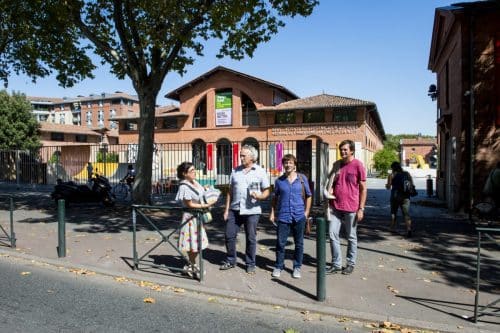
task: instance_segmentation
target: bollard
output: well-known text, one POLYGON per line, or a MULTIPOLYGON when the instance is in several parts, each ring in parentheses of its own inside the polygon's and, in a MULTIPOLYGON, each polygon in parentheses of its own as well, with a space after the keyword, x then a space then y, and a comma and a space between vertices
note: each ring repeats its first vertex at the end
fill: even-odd
POLYGON ((426 189, 427 195, 428 197, 432 197, 433 193, 433 181, 431 175, 428 175, 428 179, 426 181, 426 189))
POLYGON ((57 249, 58 255, 59 258, 64 257, 66 256, 65 233, 65 200, 63 199, 59 199, 58 202, 58 245, 57 249))
POLYGON ((325 280, 326 268, 326 235, 325 219, 322 217, 318 217, 316 220, 316 233, 317 239, 316 243, 317 261, 317 301, 324 301, 326 296, 325 280))
POLYGON ((10 234, 11 247, 14 248, 16 247, 16 241, 14 229, 14 223, 13 225, 14 218, 13 220, 14 204, 13 199, 11 196, 9 201, 10 207, 10 228, 11 236, 10 234))

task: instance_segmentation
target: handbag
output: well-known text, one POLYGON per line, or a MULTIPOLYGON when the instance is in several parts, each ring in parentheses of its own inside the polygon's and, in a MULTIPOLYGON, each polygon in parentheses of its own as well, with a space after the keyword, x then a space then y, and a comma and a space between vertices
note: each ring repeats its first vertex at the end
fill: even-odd
POLYGON ((201 219, 203 224, 205 224, 210 223, 213 219, 211 212, 206 212, 202 214, 201 215, 201 219))

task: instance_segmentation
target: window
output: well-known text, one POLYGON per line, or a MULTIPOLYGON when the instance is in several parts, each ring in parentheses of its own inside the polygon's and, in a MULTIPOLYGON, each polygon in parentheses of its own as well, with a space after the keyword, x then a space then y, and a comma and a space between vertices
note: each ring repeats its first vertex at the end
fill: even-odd
POLYGON ((113 119, 116 115, 116 111, 113 109, 111 109, 110 112, 110 119, 113 119))
POLYGON ((137 121, 126 121, 124 126, 124 130, 127 131, 135 131, 139 128, 138 127, 137 121))
POLYGON ((194 115, 192 124, 192 128, 206 128, 207 126, 207 108, 206 97, 204 97, 202 101, 199 103, 197 107, 194 115))
POLYGON ((75 137, 75 141, 78 142, 87 142, 87 135, 81 134, 76 134, 75 137))
POLYGON ((278 111, 275 115, 275 123, 278 124, 295 124, 296 122, 295 117, 295 113, 292 111, 278 111))
POLYGON ((259 119, 257 111, 255 105, 251 99, 245 94, 242 94, 242 98, 241 102, 242 106, 242 125, 245 126, 259 126, 259 119))
POLYGON ((64 141, 64 135, 63 133, 55 132, 51 132, 51 140, 54 141, 64 141))
POLYGON ((303 123, 323 123, 325 120, 324 110, 305 110, 303 114, 303 123))
POLYGON ((206 154, 206 145, 204 141, 200 139, 198 139, 193 142, 192 147, 192 158, 193 164, 197 170, 202 170, 204 175, 207 171, 207 166, 206 161, 207 163, 206 154))
POLYGON ((178 127, 178 125, 177 118, 173 117, 166 117, 168 118, 163 118, 161 128, 166 129, 177 129, 178 127))
POLYGON ((111 104, 115 105, 119 105, 122 104, 122 100, 120 99, 112 99, 111 102, 111 104))
POLYGON ((61 124, 65 124, 65 116, 64 114, 60 114, 59 117, 59 123, 61 124))
POLYGON ((357 114, 356 109, 335 109, 333 115, 333 121, 336 122, 351 122, 356 121, 356 116, 357 114))
POLYGON ((87 111, 86 115, 87 119, 87 125, 90 126, 92 125, 92 111, 87 111))

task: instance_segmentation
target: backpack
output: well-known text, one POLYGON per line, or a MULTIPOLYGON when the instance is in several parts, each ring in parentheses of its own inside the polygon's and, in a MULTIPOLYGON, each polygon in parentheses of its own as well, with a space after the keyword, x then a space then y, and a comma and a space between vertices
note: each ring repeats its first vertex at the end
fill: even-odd
POLYGON ((410 176, 408 172, 404 171, 402 174, 403 179, 402 180, 402 188, 397 191, 401 192, 405 197, 412 197, 417 195, 418 194, 413 184, 410 176))

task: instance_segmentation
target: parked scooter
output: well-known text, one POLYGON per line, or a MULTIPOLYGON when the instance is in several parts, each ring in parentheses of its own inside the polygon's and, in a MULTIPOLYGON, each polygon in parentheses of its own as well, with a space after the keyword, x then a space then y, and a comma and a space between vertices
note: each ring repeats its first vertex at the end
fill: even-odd
POLYGON ((58 199, 64 199, 66 203, 73 202, 101 202, 107 207, 115 205, 115 199, 111 192, 111 186, 107 178, 99 175, 92 179, 91 187, 84 185, 79 185, 72 181, 66 182, 62 182, 59 178, 53 192, 52 191, 51 196, 55 201, 57 205, 58 199))

